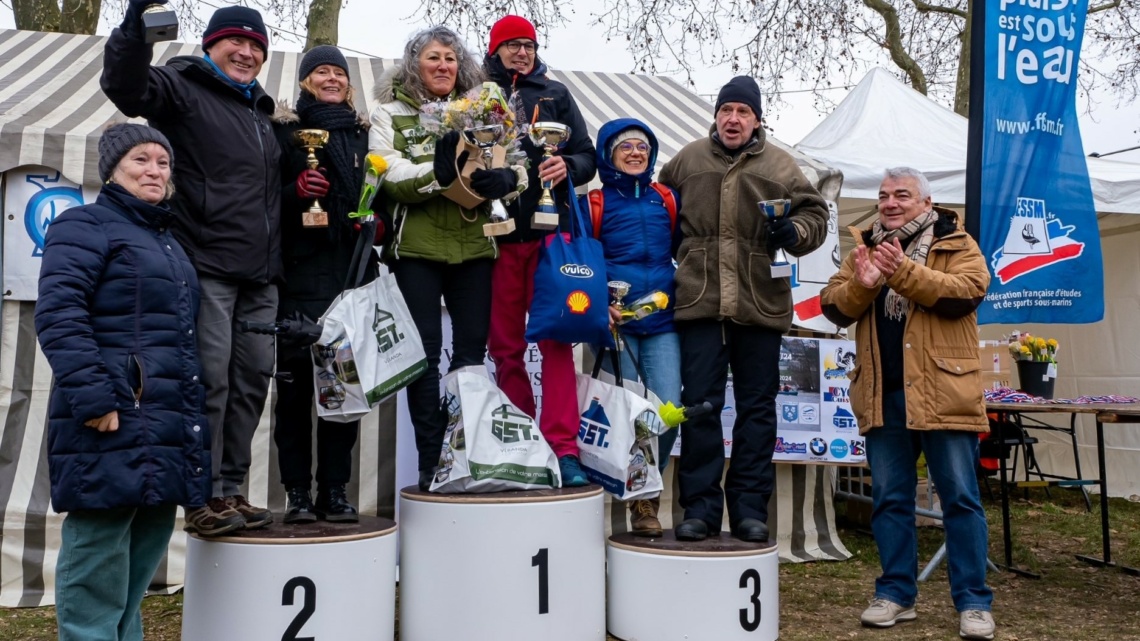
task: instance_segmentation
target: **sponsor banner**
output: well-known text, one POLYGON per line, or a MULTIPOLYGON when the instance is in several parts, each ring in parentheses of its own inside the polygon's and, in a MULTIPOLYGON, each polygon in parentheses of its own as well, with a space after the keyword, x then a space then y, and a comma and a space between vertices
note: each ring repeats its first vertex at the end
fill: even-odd
POLYGON ((94 202, 98 190, 84 189, 62 177, 59 171, 39 166, 26 166, 4 172, 4 208, 3 254, 4 300, 35 301, 38 294, 38 279, 46 231, 52 220, 68 208, 94 202))
POLYGON ((986 0, 985 94, 982 153, 980 246, 993 275, 987 295, 978 312, 979 323, 1089 323, 1101 320, 1104 314, 1103 271, 1099 232, 1076 111, 1077 74, 1087 6, 1074 0, 1053 0, 1049 2, 1013 2, 1009 0, 986 0))
POLYGON ((823 316, 820 301, 820 292, 832 275, 836 273, 841 262, 840 257, 838 230, 838 208, 835 202, 827 200, 829 215, 826 240, 818 249, 800 258, 789 257, 793 269, 791 279, 794 317, 793 322, 795 326, 811 330, 829 333, 838 333, 839 328, 823 316))

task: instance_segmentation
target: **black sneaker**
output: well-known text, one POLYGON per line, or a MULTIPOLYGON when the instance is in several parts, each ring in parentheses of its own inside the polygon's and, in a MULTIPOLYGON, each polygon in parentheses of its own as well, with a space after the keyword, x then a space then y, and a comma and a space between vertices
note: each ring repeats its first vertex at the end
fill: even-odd
POLYGON ((203 536, 216 536, 244 528, 246 524, 242 515, 225 503, 224 499, 219 497, 209 499, 204 507, 186 511, 185 518, 185 530, 203 536))
POLYGON ((359 522, 358 510, 347 500, 345 485, 335 485, 327 488, 320 488, 314 510, 319 517, 331 522, 359 522))
POLYGON ((288 502, 284 522, 288 524, 305 523, 310 523, 315 522, 318 518, 313 505, 309 490, 303 487, 295 487, 287 489, 288 502))
POLYGON ((225 504, 238 512, 245 519, 245 529, 257 529, 268 525, 273 522, 273 516, 271 511, 266 508, 253 506, 242 494, 224 497, 225 504))

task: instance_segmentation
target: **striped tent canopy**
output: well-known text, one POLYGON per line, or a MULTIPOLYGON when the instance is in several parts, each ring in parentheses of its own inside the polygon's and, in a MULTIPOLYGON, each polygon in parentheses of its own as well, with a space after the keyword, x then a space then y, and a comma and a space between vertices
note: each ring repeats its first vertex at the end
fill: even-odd
MULTIPOLYGON (((8 30, 0 30, 0 172, 24 165, 41 165, 59 169, 68 180, 89 186, 98 185, 96 145, 102 128, 109 122, 127 119, 103 95, 99 86, 105 37, 8 30)), ((602 124, 617 117, 638 117, 652 128, 660 141, 659 161, 662 165, 690 141, 706 136, 712 121, 712 105, 670 78, 618 73, 551 71, 549 76, 566 84, 576 99, 593 138, 602 124)), ((297 74, 301 53, 273 51, 268 58, 258 78, 269 95, 292 102, 298 93, 297 74)), ((371 89, 383 71, 397 62, 391 59, 348 57, 349 71, 357 91, 357 108, 367 113, 376 105, 371 89)), ((793 154, 808 178, 814 181, 826 199, 837 200, 841 173, 776 141, 774 143, 793 154)), ((174 42, 155 45, 153 64, 160 64, 178 55, 201 55, 200 45, 174 42)))

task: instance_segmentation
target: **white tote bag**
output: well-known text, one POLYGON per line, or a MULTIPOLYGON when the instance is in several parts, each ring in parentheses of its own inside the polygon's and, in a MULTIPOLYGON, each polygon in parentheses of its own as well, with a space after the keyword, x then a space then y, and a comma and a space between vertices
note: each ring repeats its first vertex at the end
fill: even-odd
POLYGON ((392 275, 383 275, 366 285, 344 292, 332 304, 321 318, 322 335, 312 347, 318 416, 334 422, 350 422, 361 418, 380 402, 398 391, 423 374, 427 367, 426 354, 412 317, 392 275))
POLYGON ((658 405, 631 389, 620 387, 584 374, 577 374, 577 394, 580 417, 578 442, 581 465, 590 481, 602 486, 608 493, 622 500, 646 499, 658 496, 664 487, 658 466, 659 456, 657 435, 666 429, 658 415, 658 405))
POLYGON ((561 479, 557 459, 532 418, 511 404, 506 395, 489 379, 485 366, 464 367, 446 375, 443 401, 447 409, 448 421, 438 469, 430 488, 432 492, 455 493, 473 493, 518 490, 550 489, 561 487, 561 479))

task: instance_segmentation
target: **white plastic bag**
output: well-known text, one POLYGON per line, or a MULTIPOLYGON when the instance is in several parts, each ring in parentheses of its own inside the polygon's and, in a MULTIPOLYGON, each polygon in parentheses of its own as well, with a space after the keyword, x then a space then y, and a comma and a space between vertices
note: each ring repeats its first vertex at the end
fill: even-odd
POLYGON ((398 391, 423 374, 427 367, 426 354, 412 317, 392 275, 384 275, 366 285, 344 292, 332 304, 321 318, 322 335, 312 347, 318 416, 334 422, 350 422, 361 418, 380 402, 398 391))
POLYGON ((582 374, 577 375, 577 393, 580 418, 578 442, 581 465, 590 481, 600 485, 612 495, 623 500, 645 499, 657 497, 664 487, 658 466, 659 456, 657 435, 666 429, 658 415, 658 405, 634 391, 582 374))
POLYGON ((474 493, 513 490, 551 489, 561 487, 561 480, 557 458, 541 434, 535 421, 512 404, 504 393, 490 379, 484 366, 461 368, 445 376, 444 402, 448 415, 448 425, 442 448, 439 467, 430 488, 432 492, 455 493, 474 493))

